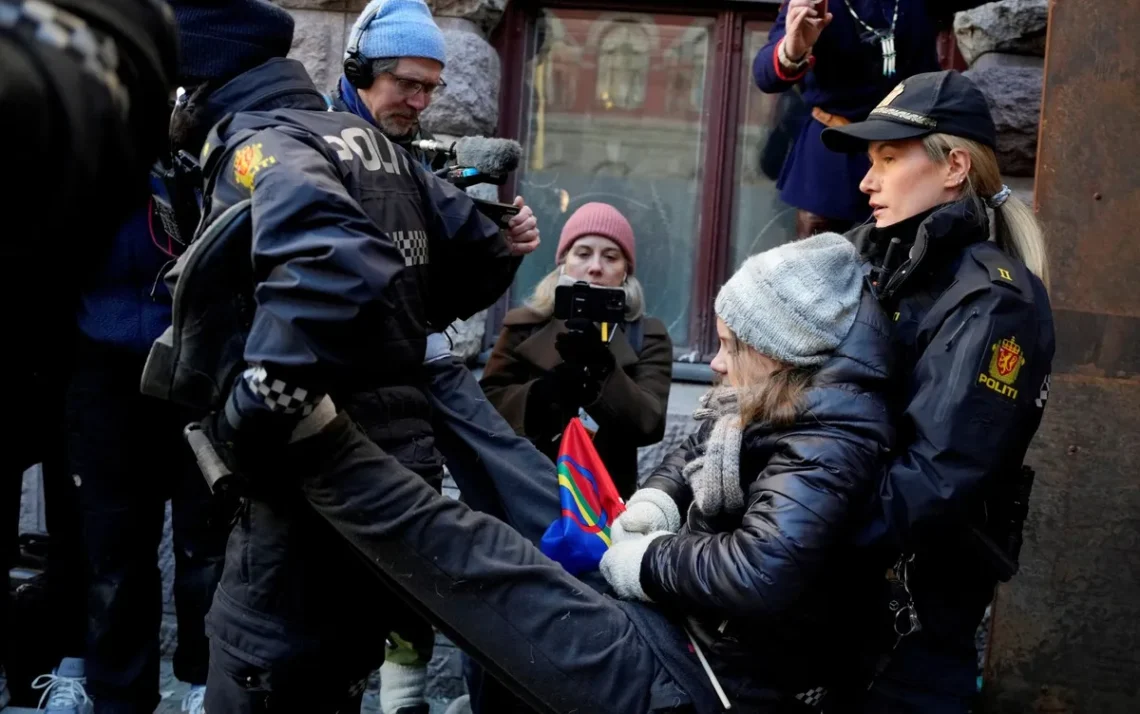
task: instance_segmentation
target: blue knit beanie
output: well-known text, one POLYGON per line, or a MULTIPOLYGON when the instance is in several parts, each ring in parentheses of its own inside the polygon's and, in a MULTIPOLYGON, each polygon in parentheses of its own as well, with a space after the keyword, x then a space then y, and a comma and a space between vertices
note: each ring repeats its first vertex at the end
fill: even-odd
POLYGON ((362 31, 358 45, 358 54, 368 59, 415 57, 433 59, 445 65, 446 55, 443 33, 436 24, 424 0, 371 0, 353 26, 350 38, 362 31), (376 12, 362 29, 361 24, 374 10, 376 12))
POLYGON ((181 50, 179 80, 183 85, 208 80, 228 80, 271 59, 286 56, 291 49, 295 22, 288 12, 264 0, 169 0, 179 28, 181 50))

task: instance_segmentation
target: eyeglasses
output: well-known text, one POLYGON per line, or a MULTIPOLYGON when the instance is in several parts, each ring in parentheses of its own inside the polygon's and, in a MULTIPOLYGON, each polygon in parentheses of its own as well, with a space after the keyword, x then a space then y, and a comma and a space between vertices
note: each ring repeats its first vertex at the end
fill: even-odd
POLYGON ((437 89, 448 86, 442 79, 436 84, 425 82, 411 78, 403 77, 392 72, 384 72, 395 79, 398 90, 403 97, 407 99, 413 98, 422 92, 426 97, 431 98, 437 89))

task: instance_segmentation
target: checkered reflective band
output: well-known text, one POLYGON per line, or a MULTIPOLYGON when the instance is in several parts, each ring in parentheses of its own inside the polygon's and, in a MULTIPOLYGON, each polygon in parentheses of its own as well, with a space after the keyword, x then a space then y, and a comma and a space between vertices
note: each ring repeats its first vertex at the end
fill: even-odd
POLYGON ((409 267, 426 264, 429 262, 427 233, 421 231, 396 231, 388 233, 405 258, 405 264, 409 267))
POLYGON ((257 366, 246 370, 243 375, 253 392, 260 396, 271 411, 287 414, 296 414, 309 415, 323 396, 294 385, 289 385, 279 379, 270 378, 263 367, 257 366))
POLYGON ((1038 408, 1043 409, 1048 401, 1050 389, 1050 377, 1052 376, 1047 374, 1044 378, 1042 385, 1039 392, 1039 396, 1035 400, 1035 404, 1038 408))
POLYGON ((25 0, 21 2, 6 1, 0 2, 0 28, 19 30, 23 28, 38 42, 52 47, 75 58, 83 68, 107 89, 120 113, 125 118, 129 110, 129 94, 118 76, 119 62, 118 47, 113 38, 88 25, 83 19, 41 0, 25 0))
POLYGON ((796 695, 795 699, 808 707, 814 709, 818 708, 825 698, 827 694, 827 689, 822 687, 816 687, 796 695))

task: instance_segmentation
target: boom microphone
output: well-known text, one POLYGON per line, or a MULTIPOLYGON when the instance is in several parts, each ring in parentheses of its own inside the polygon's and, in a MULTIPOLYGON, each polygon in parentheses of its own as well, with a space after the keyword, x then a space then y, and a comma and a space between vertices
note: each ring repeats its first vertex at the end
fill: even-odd
POLYGON ((522 157, 522 146, 514 140, 474 136, 461 138, 451 144, 435 140, 419 140, 412 142, 415 147, 425 151, 445 154, 463 167, 473 168, 482 173, 494 176, 500 176, 516 169, 522 157))
POLYGON ((499 175, 511 172, 517 168, 522 154, 522 146, 514 140, 490 138, 477 136, 461 138, 455 144, 455 159, 460 165, 475 168, 484 173, 492 175, 499 175))

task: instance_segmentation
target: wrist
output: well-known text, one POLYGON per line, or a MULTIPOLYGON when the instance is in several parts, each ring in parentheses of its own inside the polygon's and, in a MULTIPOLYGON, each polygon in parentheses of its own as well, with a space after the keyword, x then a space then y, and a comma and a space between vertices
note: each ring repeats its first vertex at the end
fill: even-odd
POLYGON ((802 47, 795 40, 785 37, 781 43, 779 48, 781 61, 792 67, 803 64, 806 60, 812 48, 810 46, 802 47))
POLYGON ((775 74, 782 80, 786 82, 798 82, 814 64, 814 57, 810 52, 810 46, 805 52, 804 56, 799 61, 794 61, 788 57, 787 37, 781 39, 773 55, 773 62, 775 74))

